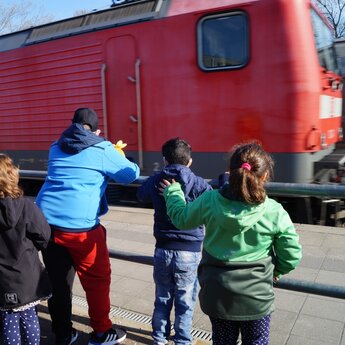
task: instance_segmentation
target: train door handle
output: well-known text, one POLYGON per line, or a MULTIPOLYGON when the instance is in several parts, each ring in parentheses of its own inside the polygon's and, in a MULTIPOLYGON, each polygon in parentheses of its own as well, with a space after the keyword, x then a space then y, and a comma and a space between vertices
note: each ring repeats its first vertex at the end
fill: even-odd
POLYGON ((130 115, 129 118, 133 123, 138 123, 138 119, 137 116, 133 115, 130 115))

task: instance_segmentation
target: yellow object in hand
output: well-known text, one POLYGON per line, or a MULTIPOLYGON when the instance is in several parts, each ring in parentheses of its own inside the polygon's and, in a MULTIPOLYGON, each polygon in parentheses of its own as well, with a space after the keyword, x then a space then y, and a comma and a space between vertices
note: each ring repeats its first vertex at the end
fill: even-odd
POLYGON ((117 144, 113 144, 114 148, 118 150, 122 155, 126 155, 125 154, 123 150, 123 148, 127 146, 128 145, 121 140, 120 140, 115 143, 117 144))

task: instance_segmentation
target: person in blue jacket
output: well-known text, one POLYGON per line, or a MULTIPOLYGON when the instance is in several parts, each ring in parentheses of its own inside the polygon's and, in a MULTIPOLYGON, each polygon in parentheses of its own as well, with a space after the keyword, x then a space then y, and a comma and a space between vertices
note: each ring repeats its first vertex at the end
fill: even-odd
POLYGON ((108 208, 105 191, 109 181, 113 180, 126 185, 139 178, 139 168, 116 149, 112 143, 99 136, 98 117, 94 110, 87 108, 79 108, 75 112, 71 125, 64 131, 59 139, 51 145, 48 164, 48 174, 36 200, 51 227, 52 237, 47 249, 42 255, 53 287, 53 293, 48 305, 52 321, 52 329, 56 336, 56 344, 73 344, 79 335, 72 326, 71 318, 72 312, 72 289, 74 277, 76 271, 85 291, 90 319, 90 324, 93 329, 89 344, 120 344, 126 337, 126 332, 120 328, 113 328, 109 317, 110 307, 110 294, 111 271, 109 255, 106 243, 106 230, 100 223, 99 217, 107 212, 108 208))
POLYGON ((154 234, 156 241, 154 256, 154 264, 155 300, 152 322, 154 345, 167 344, 171 328, 170 315, 173 304, 175 305, 174 339, 175 345, 189 345, 193 342, 191 333, 193 313, 198 291, 197 270, 201 257, 201 249, 204 236, 204 227, 200 226, 187 230, 180 230, 175 227, 168 216, 164 199, 158 189, 160 183, 163 179, 179 181, 182 186, 187 203, 193 200, 204 192, 213 189, 204 179, 195 175, 190 168, 192 162, 190 145, 186 141, 179 138, 173 138, 165 143, 162 147, 162 153, 165 166, 163 170, 147 179, 138 190, 137 197, 142 202, 153 202, 154 211, 154 234))

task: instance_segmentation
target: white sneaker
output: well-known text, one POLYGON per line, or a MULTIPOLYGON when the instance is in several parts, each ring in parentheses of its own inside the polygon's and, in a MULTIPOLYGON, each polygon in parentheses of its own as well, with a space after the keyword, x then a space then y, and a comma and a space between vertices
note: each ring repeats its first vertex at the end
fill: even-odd
POLYGON ((115 329, 111 328, 101 336, 99 336, 94 332, 91 333, 90 341, 89 341, 88 345, 110 345, 121 344, 126 338, 126 331, 123 329, 119 328, 115 328, 115 329))

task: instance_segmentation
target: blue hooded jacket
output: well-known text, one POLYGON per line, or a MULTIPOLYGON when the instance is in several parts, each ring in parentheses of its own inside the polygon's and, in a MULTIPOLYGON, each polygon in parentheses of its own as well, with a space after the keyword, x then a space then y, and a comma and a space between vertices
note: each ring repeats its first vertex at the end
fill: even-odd
POLYGON ((105 195, 107 184, 111 180, 124 184, 128 184, 139 178, 139 167, 127 159, 114 148, 112 143, 83 128, 81 124, 73 124, 64 131, 59 140, 53 143, 50 148, 48 166, 48 175, 37 197, 36 202, 44 214, 49 224, 69 232, 80 232, 90 230, 100 223, 99 217, 109 211, 105 195))
POLYGON ((188 166, 176 164, 172 164, 166 166, 162 171, 148 178, 138 190, 137 195, 139 201, 144 202, 153 202, 154 211, 154 234, 156 241, 156 247, 164 249, 189 251, 196 252, 200 251, 204 235, 204 227, 200 226, 192 230, 182 230, 175 228, 167 214, 166 206, 164 198, 160 193, 158 189, 160 183, 164 178, 170 181, 173 179, 181 184, 184 192, 187 203, 192 201, 207 190, 213 189, 204 179, 194 174, 188 166))

